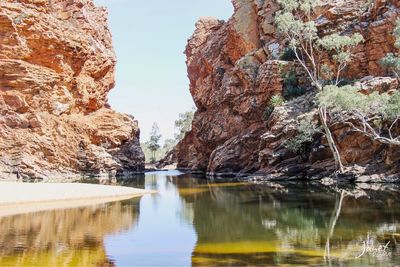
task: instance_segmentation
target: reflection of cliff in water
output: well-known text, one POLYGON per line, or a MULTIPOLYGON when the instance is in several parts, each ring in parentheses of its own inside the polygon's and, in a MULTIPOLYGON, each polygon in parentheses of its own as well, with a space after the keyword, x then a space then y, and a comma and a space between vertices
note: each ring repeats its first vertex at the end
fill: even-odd
POLYGON ((127 201, 104 204, 99 206, 41 212, 0 218, 0 252, 0 266, 80 266, 114 266, 112 261, 108 259, 103 245, 104 236, 122 231, 126 231, 134 227, 138 219, 139 211, 139 198, 127 201))
MULTIPOLYGON (((186 206, 191 207, 193 216, 190 216, 198 236, 198 240, 193 252, 192 263, 196 265, 216 264, 220 265, 289 264, 303 264, 307 262, 311 265, 325 264, 324 255, 330 221, 339 197, 338 193, 325 187, 310 185, 291 185, 287 187, 275 183, 273 188, 263 185, 208 184, 204 181, 195 180, 182 176, 178 178, 170 178, 177 186, 186 206)), ((390 267, 399 251, 395 244, 400 240, 396 231, 399 227, 400 204, 396 200, 400 195, 397 191, 392 193, 372 191, 362 197, 346 196, 342 204, 340 216, 335 227, 333 236, 330 240, 330 253, 333 263, 345 262, 357 266, 365 264, 373 265, 378 259, 371 257, 364 257, 354 262, 354 258, 362 251, 361 242, 369 237, 384 244, 391 240, 389 248, 393 253, 391 259, 386 261, 390 267), (373 197, 368 199, 368 194, 373 197)))

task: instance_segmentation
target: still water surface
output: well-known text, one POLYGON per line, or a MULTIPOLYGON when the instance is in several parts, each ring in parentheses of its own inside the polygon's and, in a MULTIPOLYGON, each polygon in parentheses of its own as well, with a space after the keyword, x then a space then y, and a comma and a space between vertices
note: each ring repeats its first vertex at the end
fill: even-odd
POLYGON ((344 195, 334 190, 311 184, 273 184, 263 185, 227 182, 211 182, 173 171, 152 173, 120 182, 120 184, 154 190, 158 190, 159 194, 146 196, 136 199, 83 208, 41 212, 0 218, 0 266, 128 266, 329 266, 400 266, 400 191, 389 187, 385 191, 349 188, 352 193, 344 195))

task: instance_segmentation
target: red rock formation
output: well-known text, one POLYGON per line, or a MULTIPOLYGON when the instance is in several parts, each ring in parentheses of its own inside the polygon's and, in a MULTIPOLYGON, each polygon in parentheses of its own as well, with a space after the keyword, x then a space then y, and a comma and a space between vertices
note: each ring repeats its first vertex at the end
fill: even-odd
POLYGON ((139 145, 139 131, 137 122, 132 118, 107 108, 107 94, 114 86, 114 73, 116 61, 109 29, 107 23, 107 13, 105 9, 94 5, 92 0, 6 0, 0 2, 0 151, 0 177, 15 177, 17 171, 22 176, 45 179, 49 178, 62 179, 74 177, 79 173, 102 175, 144 170, 144 157, 139 145))
MULTIPOLYGON (((286 110, 276 111, 267 125, 263 119, 263 113, 271 96, 282 91, 281 66, 286 63, 278 60, 285 46, 275 29, 274 15, 278 8, 274 1, 243 0, 234 0, 235 13, 226 23, 210 18, 202 18, 196 25, 196 31, 189 40, 186 51, 190 90, 198 110, 195 115, 192 130, 177 147, 178 167, 198 171, 212 173, 252 173, 259 171, 270 174, 277 171, 294 167, 293 173, 302 173, 297 169, 300 163, 309 174, 312 165, 324 170, 326 164, 320 160, 332 159, 323 138, 319 141, 311 158, 299 159, 282 147, 283 142, 295 132, 296 117, 313 110, 308 96, 298 99, 285 106, 286 110)), ((345 75, 353 80, 370 75, 375 76, 386 74, 378 62, 388 51, 394 51, 394 40, 392 34, 396 18, 400 13, 398 0, 376 1, 370 5, 364 0, 355 1, 326 1, 320 9, 320 16, 315 20, 321 34, 337 31, 342 32, 360 32, 366 41, 357 48, 355 58, 345 75)), ((368 140, 353 142, 356 137, 344 138, 342 132, 338 128, 335 132, 346 161, 353 163, 365 163, 368 157, 382 151, 380 146, 371 146, 368 140)))

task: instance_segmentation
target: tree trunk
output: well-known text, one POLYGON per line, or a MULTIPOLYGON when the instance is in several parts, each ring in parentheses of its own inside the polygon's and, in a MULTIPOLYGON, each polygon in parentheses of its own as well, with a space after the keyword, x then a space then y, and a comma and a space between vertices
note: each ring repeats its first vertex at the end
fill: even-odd
POLYGON ((332 134, 330 130, 327 122, 327 118, 326 114, 327 114, 326 108, 322 107, 321 107, 317 110, 319 110, 319 114, 324 131, 328 142, 329 146, 334 158, 336 170, 337 170, 342 173, 343 171, 344 173, 344 168, 341 159, 340 154, 333 138, 332 134))
POLYGON ((324 259, 329 261, 329 266, 331 266, 330 247, 330 239, 333 235, 336 224, 340 215, 342 206, 343 200, 345 196, 345 192, 346 191, 342 190, 340 196, 340 198, 336 200, 334 211, 331 218, 329 226, 329 231, 327 237, 327 241, 325 247, 324 259))

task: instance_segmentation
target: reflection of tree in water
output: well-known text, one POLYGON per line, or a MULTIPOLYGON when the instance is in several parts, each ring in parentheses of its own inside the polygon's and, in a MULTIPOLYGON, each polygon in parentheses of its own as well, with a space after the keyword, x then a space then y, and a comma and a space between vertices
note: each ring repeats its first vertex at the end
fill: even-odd
POLYGON ((117 185, 131 187, 143 189, 145 188, 145 175, 141 174, 136 174, 138 175, 132 175, 123 177, 111 178, 93 179, 84 177, 79 181, 82 183, 98 184, 107 185, 117 185))
MULTIPOLYGON (((335 211, 335 205, 340 197, 337 192, 315 185, 298 185, 294 184, 280 190, 260 185, 236 186, 216 186, 211 184, 208 188, 205 181, 195 180, 182 176, 171 180, 178 187, 186 206, 193 207, 193 223, 198 236, 198 240, 193 253, 192 261, 194 265, 217 264, 221 265, 290 264, 300 264, 319 265, 324 264, 324 251, 332 215, 335 211), (194 193, 189 194, 191 187, 194 193)), ((399 225, 397 219, 400 213, 399 203, 392 201, 399 197, 398 193, 391 194, 375 192, 370 200, 366 196, 358 199, 352 196, 348 196, 343 200, 340 215, 335 224, 335 228, 330 239, 330 254, 335 264, 342 261, 355 266, 361 264, 375 266, 377 259, 369 257, 355 261, 351 249, 360 249, 360 241, 370 233, 375 233, 378 240, 383 242, 389 239, 393 240, 392 245, 397 241, 393 236, 389 237, 387 232, 379 232, 383 225, 399 225)), ((389 267, 396 260, 394 258, 387 262, 389 267)))
POLYGON ((151 189, 152 190, 157 190, 158 188, 158 178, 156 174, 150 174, 146 176, 146 184, 147 188, 151 189))
POLYGON ((145 188, 145 175, 134 175, 132 176, 117 178, 117 184, 123 186, 138 188, 143 189, 145 188))
POLYGON ((48 211, 0 218, 0 252, 0 266, 90 266, 115 266, 107 257, 103 244, 104 236, 121 231, 127 231, 136 224, 139 212, 139 199, 112 203, 93 207, 48 211))

